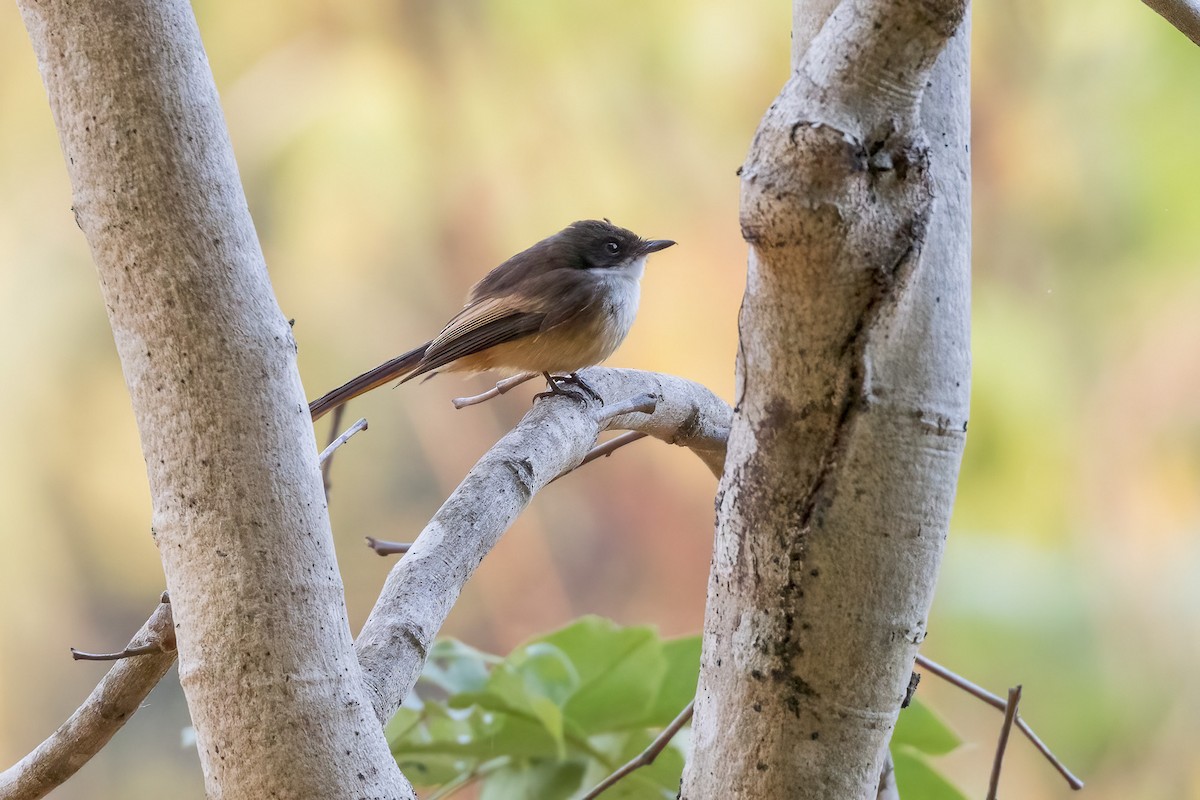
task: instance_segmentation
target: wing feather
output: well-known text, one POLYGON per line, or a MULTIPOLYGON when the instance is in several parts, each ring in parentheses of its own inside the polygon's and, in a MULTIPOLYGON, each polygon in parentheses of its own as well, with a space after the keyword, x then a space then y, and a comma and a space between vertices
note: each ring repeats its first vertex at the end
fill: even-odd
POLYGON ((539 331, 546 317, 544 313, 515 311, 510 298, 495 298, 469 305, 456 315, 430 344, 420 366, 411 377, 426 373, 444 366, 463 356, 467 356, 539 331))
POLYGON ((570 321, 589 307, 595 299, 595 290, 590 287, 591 277, 574 269, 564 275, 560 269, 527 279, 526 293, 514 293, 471 302, 455 316, 429 345, 420 365, 405 380, 436 370, 460 358, 533 334, 546 332, 570 321), (553 298, 547 306, 530 299, 534 298, 553 298))

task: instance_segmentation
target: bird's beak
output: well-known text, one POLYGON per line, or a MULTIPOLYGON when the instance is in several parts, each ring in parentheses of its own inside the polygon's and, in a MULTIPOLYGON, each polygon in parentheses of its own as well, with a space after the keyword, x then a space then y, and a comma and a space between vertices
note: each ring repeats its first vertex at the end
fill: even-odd
POLYGON ((671 240, 649 240, 644 243, 642 248, 644 252, 648 254, 662 250, 672 246, 676 244, 676 242, 671 240))

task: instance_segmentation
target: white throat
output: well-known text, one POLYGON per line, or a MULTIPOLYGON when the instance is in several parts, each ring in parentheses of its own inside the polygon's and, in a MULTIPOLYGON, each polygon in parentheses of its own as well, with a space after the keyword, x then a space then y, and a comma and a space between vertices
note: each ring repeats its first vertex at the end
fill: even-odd
POLYGON ((637 281, 641 279, 644 273, 647 255, 641 255, 633 260, 611 270, 613 273, 621 273, 637 281))
POLYGON ((602 286, 605 305, 605 315, 609 321, 602 336, 606 341, 601 345, 609 354, 616 348, 629 332, 637 313, 640 299, 640 280, 644 272, 646 256, 642 255, 625 264, 616 267, 593 270, 602 286))

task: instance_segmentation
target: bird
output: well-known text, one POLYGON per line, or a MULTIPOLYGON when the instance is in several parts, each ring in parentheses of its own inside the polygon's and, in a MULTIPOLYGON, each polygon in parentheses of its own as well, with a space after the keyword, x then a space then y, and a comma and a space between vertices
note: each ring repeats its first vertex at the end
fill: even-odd
POLYGON ((603 403, 602 398, 577 375, 578 370, 601 363, 617 349, 630 330, 639 305, 640 283, 648 255, 677 244, 668 239, 645 239, 607 220, 579 220, 499 264, 470 289, 465 306, 449 320, 436 337, 358 376, 309 404, 313 421, 346 402, 386 383, 446 372, 500 371, 542 373, 550 388, 538 396, 557 394, 578 395, 562 386, 573 384, 603 403))

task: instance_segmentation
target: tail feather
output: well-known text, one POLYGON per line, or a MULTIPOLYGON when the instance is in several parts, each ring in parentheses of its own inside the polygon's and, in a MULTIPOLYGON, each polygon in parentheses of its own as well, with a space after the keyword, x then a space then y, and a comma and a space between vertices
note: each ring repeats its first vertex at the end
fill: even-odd
POLYGON ((360 375, 309 404, 311 416, 314 422, 330 411, 356 397, 393 380, 404 377, 419 365, 430 343, 426 343, 410 351, 394 358, 360 375))

